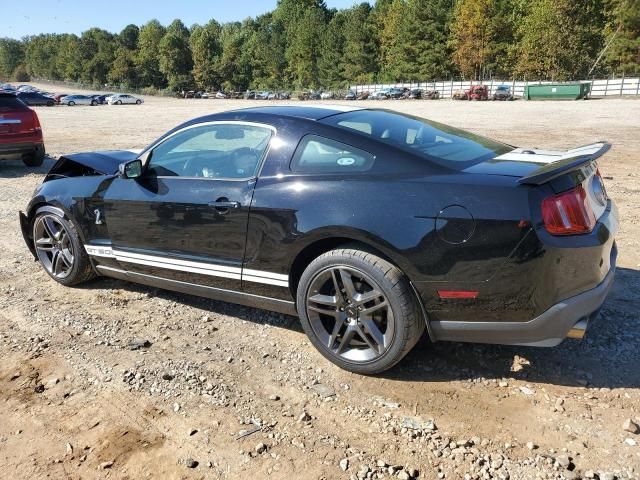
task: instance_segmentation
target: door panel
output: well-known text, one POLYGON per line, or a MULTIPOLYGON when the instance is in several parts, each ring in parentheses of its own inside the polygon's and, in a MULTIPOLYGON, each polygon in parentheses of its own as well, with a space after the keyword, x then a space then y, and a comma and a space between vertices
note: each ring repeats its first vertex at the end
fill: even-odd
POLYGON ((142 176, 136 179, 115 178, 104 195, 104 213, 115 259, 127 270, 196 284, 236 290, 241 290, 241 278, 249 211, 258 167, 273 131, 268 127, 238 122, 212 122, 187 127, 168 137, 151 151, 142 176))
POLYGON ((105 194, 105 217, 114 252, 120 261, 127 269, 210 286, 239 289, 240 272, 244 251, 248 213, 254 181, 231 182, 208 179, 190 179, 175 177, 150 177, 136 180, 126 179, 115 179, 105 194), (237 208, 217 208, 214 202, 219 198, 238 203, 237 208))

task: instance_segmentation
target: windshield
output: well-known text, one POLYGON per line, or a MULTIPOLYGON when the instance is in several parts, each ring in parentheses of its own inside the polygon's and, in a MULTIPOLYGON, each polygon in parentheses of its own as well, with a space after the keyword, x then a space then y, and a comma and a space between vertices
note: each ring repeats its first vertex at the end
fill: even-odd
POLYGON ((513 150, 513 147, 454 127, 416 117, 383 110, 359 110, 335 115, 322 119, 322 123, 357 132, 357 133, 400 148, 451 168, 462 169, 503 154, 513 150))

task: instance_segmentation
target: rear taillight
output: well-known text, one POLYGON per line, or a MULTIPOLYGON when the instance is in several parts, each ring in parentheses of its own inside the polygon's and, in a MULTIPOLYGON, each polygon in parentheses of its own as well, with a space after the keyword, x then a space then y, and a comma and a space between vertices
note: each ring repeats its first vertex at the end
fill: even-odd
POLYGON ((39 131, 41 130, 41 126, 39 120, 39 119, 35 111, 32 111, 33 127, 33 128, 35 131, 39 131))
POLYGON ((581 184, 572 190, 545 198, 542 203, 542 214, 546 230, 553 235, 563 235, 582 234, 591 232, 597 223, 592 209, 588 202, 586 192, 581 184))

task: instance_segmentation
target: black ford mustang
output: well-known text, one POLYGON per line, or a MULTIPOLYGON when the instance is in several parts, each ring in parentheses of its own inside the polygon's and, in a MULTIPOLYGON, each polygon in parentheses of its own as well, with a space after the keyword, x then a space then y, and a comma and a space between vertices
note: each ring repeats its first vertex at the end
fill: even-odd
POLYGON ((342 368, 361 373, 381 372, 399 362, 427 329, 430 339, 544 346, 555 346, 567 337, 582 338, 589 320, 596 315, 612 283, 616 256, 617 210, 607 195, 595 160, 610 148, 604 142, 563 152, 520 149, 427 120, 378 109, 272 106, 233 111, 194 119, 171 130, 140 153, 117 151, 65 155, 56 162, 20 218, 26 244, 54 280, 70 286, 101 275, 301 316, 304 331, 322 354, 342 368))

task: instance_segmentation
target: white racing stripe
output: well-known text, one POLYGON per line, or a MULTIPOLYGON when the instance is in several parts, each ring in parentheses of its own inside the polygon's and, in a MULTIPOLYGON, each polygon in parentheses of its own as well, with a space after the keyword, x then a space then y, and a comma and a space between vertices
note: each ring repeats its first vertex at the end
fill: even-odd
POLYGON ((91 256, 116 259, 121 262, 149 266, 199 274, 247 281, 278 286, 289 287, 288 275, 256 270, 227 266, 208 263, 183 260, 173 258, 141 254, 113 249, 106 246, 86 245, 85 250, 91 256))
POLYGON ((545 164, 551 163, 581 155, 590 155, 595 153, 603 147, 604 143, 593 143, 595 144, 587 145, 564 151, 559 151, 536 149, 518 148, 512 151, 497 157, 496 160, 505 160, 545 164))

